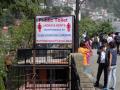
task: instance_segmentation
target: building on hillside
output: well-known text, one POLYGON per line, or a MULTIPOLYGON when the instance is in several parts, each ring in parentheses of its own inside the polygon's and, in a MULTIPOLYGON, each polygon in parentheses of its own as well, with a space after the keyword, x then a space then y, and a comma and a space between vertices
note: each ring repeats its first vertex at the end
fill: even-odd
POLYGON ((102 9, 100 9, 98 8, 94 10, 89 10, 89 16, 91 19, 96 21, 97 20, 102 20, 100 21, 107 20, 112 21, 112 22, 118 19, 113 15, 115 14, 111 13, 110 14, 107 10, 107 9, 100 8, 102 9))

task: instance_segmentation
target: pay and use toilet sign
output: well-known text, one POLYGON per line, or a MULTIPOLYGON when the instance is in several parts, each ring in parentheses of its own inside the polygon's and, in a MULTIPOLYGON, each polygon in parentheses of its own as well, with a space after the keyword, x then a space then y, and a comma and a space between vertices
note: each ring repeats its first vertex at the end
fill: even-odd
POLYGON ((73 35, 72 37, 73 27, 73 16, 55 16, 57 17, 53 16, 55 17, 49 16, 36 16, 35 21, 36 22, 35 25, 35 31, 36 29, 35 33, 37 34, 35 34, 36 38, 35 36, 36 40, 36 44, 47 43, 72 43, 72 39, 73 35))

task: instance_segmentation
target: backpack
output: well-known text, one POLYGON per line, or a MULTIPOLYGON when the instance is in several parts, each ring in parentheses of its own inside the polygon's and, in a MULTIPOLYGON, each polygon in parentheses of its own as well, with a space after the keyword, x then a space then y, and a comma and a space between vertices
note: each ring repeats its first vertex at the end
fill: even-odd
POLYGON ((116 43, 120 43, 120 36, 115 36, 115 39, 116 43))

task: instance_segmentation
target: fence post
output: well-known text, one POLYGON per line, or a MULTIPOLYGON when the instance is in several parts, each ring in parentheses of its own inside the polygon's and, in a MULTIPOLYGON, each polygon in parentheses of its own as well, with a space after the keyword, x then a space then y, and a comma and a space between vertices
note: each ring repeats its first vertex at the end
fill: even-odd
POLYGON ((33 90, 35 90, 35 77, 36 73, 35 66, 35 55, 36 57, 35 48, 33 51, 33 90))

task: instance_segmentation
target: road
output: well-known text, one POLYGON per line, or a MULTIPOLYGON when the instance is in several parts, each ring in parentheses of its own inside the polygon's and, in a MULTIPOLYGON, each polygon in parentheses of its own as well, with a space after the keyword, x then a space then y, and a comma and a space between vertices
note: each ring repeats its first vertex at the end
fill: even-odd
MULTIPOLYGON (((93 71, 95 77, 96 77, 98 66, 97 62, 96 64, 97 60, 97 54, 95 48, 93 51, 93 56, 91 58, 91 63, 90 61, 91 65, 91 68, 93 71)), ((114 90, 120 90, 120 56, 118 54, 117 63, 117 80, 116 89, 114 90)), ((102 76, 100 80, 101 87, 102 87, 104 79, 103 74, 102 72, 102 76)), ((97 88, 96 90, 103 90, 101 88, 97 88)))

